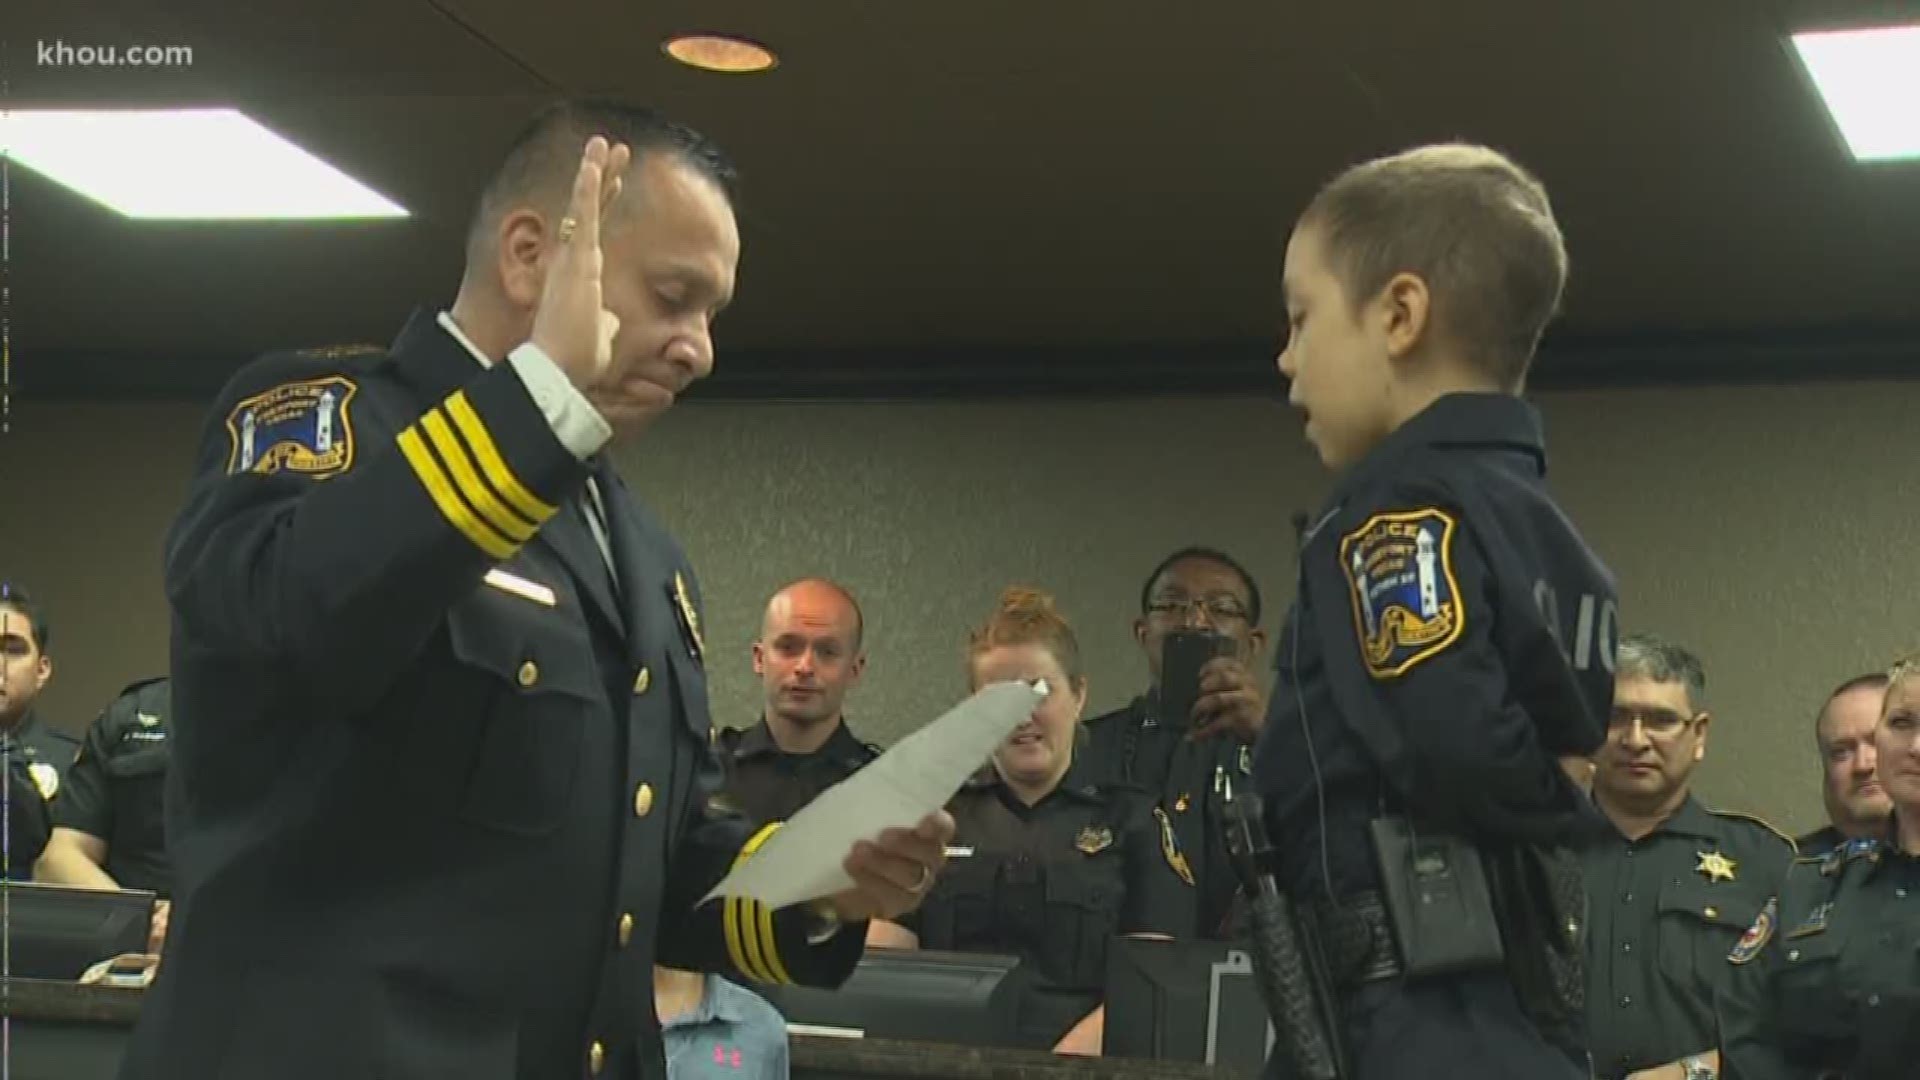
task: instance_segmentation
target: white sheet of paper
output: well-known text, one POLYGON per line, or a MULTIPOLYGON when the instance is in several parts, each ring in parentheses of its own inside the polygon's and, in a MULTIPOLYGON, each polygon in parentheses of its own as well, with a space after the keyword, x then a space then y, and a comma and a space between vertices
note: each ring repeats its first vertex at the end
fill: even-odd
POLYGON ((701 900, 735 896, 757 900, 775 909, 838 893, 854 884, 841 865, 857 841, 875 839, 887 828, 913 828, 928 814, 943 807, 1048 694, 1046 682, 990 684, 939 718, 907 736, 865 767, 821 794, 772 835, 748 860, 732 871, 701 900))

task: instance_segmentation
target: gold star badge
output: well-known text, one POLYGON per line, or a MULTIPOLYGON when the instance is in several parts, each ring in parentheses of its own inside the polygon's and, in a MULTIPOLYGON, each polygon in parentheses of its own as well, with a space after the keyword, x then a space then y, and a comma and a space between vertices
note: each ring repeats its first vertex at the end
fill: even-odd
POLYGON ((1706 876, 1709 881, 1734 881, 1736 876, 1736 862, 1718 851, 1707 853, 1697 853, 1699 861, 1696 870, 1706 876))
POLYGON ((1189 795, 1185 793, 1181 793, 1177 798, 1174 805, 1175 812, 1183 813, 1189 808, 1189 795))

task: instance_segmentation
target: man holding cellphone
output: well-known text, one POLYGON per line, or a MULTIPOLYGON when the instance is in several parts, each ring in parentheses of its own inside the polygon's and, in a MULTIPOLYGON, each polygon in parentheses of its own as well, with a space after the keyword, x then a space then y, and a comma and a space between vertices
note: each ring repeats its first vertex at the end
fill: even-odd
POLYGON ((1086 721, 1089 761, 1113 779, 1151 790, 1174 824, 1179 841, 1190 861, 1199 893, 1197 936, 1220 939, 1237 936, 1233 904, 1237 883, 1225 853, 1222 803, 1227 782, 1239 783, 1250 769, 1250 746, 1260 731, 1267 701, 1250 668, 1265 645, 1259 590, 1250 574, 1229 555, 1211 548, 1187 547, 1168 556, 1146 577, 1133 633, 1147 660, 1150 687, 1126 707, 1086 721))

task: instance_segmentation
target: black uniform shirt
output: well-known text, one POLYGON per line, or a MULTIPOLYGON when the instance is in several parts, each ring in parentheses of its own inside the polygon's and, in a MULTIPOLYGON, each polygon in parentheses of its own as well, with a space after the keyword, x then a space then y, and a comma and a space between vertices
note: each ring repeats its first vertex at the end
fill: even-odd
POLYGON ((1229 781, 1245 788, 1251 761, 1250 749, 1226 737, 1196 742, 1185 738, 1189 725, 1161 722, 1152 695, 1142 695, 1123 708, 1086 721, 1086 761, 1093 777, 1144 788, 1155 796, 1172 821, 1178 839, 1191 864, 1198 891, 1193 936, 1212 938, 1232 937, 1232 912, 1238 882, 1226 856, 1223 812, 1225 787, 1229 781))
POLYGON ((1566 842, 1594 835, 1598 814, 1556 765, 1559 755, 1590 755, 1602 743, 1612 692, 1617 615, 1612 578, 1546 493, 1544 440, 1536 410, 1504 393, 1448 395, 1399 428, 1345 475, 1303 543, 1300 595, 1287 617, 1276 653, 1279 676, 1254 758, 1254 780, 1266 798, 1282 886, 1299 895, 1343 894, 1378 887, 1364 825, 1385 806, 1413 812, 1431 827, 1457 830, 1482 841, 1566 842))
POLYGON ((1715 1011, 1734 974, 1724 958, 1778 890, 1794 857, 1792 844, 1769 826, 1745 816, 1709 811, 1690 798, 1665 822, 1639 841, 1629 841, 1614 831, 1581 852, 1589 897, 1588 1014, 1591 1052, 1600 1078, 1617 1078, 1719 1047, 1719 1029, 1715 1011))
POLYGON ((1723 1053, 1723 1076, 1733 1080, 1800 1080, 1829 1075, 1852 1080, 1911 1080, 1920 1070, 1920 860, 1879 839, 1858 839, 1822 855, 1796 859, 1777 904, 1769 904, 1726 960, 1736 973, 1723 1053))
POLYGON ((163 896, 171 895, 171 871, 166 848, 163 805, 164 786, 170 755, 171 697, 168 680, 154 679, 131 685, 93 722, 54 808, 54 825, 79 831, 106 842, 107 854, 103 870, 124 888, 151 890, 163 896))
POLYGON ((1823 855, 1847 843, 1849 838, 1831 824, 1797 838, 1795 842, 1796 849, 1801 856, 1816 856, 1823 855))
POLYGON ((63 731, 43 723, 34 711, 29 710, 10 734, 42 796, 49 801, 56 800, 81 744, 81 740, 63 731))
POLYGON ((1048 1049, 1102 1000, 1108 945, 1113 936, 1142 933, 1186 937, 1193 923, 1194 888, 1170 823, 1144 790, 1089 781, 1087 771, 1077 760, 1054 791, 1029 808, 989 770, 957 793, 949 808, 957 824, 952 857, 919 911, 903 920, 927 949, 1017 955, 1023 962, 1018 1022, 1022 1044, 1048 1049))
POLYGON ((738 809, 756 824, 788 819, 819 795, 879 756, 879 749, 856 738, 842 719, 826 742, 813 753, 792 754, 781 751, 764 718, 749 729, 723 729, 715 735, 726 776, 725 792, 738 809))
POLYGON ((0 769, 4 769, 6 828, 4 838, 5 847, 0 867, 0 876, 7 880, 27 881, 32 879, 34 863, 44 850, 51 831, 50 808, 29 768, 29 759, 10 735, 0 734, 0 769))

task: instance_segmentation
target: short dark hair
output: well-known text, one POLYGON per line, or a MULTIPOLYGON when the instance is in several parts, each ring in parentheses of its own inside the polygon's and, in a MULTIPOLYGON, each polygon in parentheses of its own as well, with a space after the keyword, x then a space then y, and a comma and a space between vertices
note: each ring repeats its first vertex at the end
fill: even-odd
POLYGON ((1319 228, 1325 252, 1355 309, 1380 292, 1397 272, 1415 273, 1425 280, 1433 298, 1433 320, 1452 334, 1469 361, 1513 391, 1521 387, 1544 329, 1558 311, 1569 267, 1565 244, 1543 185, 1536 177, 1502 153, 1482 146, 1454 143, 1422 147, 1357 165, 1340 174, 1318 193, 1299 222, 1319 228))
POLYGON ((524 127, 509 146, 498 168, 481 194, 469 228, 469 249, 488 233, 492 223, 512 204, 528 202, 552 206, 556 212, 567 196, 585 143, 596 134, 631 147, 633 168, 648 153, 669 153, 719 186, 731 202, 737 191, 738 175, 734 165, 713 141, 691 128, 668 119, 647 108, 606 99, 583 99, 558 102, 545 108, 524 127))
POLYGON ((0 582, 0 605, 11 607, 26 618, 30 631, 28 636, 42 656, 48 654, 51 637, 50 628, 44 608, 34 600, 24 588, 9 582, 0 582))
POLYGON ((1883 692, 1890 688, 1890 679, 1888 671, 1875 671, 1854 676, 1835 687, 1825 698, 1815 715, 1815 731, 1817 744, 1822 742, 1822 724, 1833 701, 1842 696, 1857 690, 1874 690, 1883 692))
POLYGON ((1248 591, 1250 624, 1259 625, 1262 608, 1261 593, 1251 574, 1237 561, 1220 550, 1202 546, 1189 546, 1176 551, 1158 563, 1142 584, 1140 595, 1141 614, 1147 613, 1154 584, 1176 564, 1186 561, 1208 561, 1229 569, 1241 579, 1248 591))
POLYGON ((1618 675, 1645 678, 1658 683, 1683 683, 1687 691, 1689 705, 1697 712, 1705 710, 1706 677, 1703 664, 1697 656, 1682 646, 1650 633, 1638 633, 1624 636, 1618 643, 1615 668, 1618 675))

